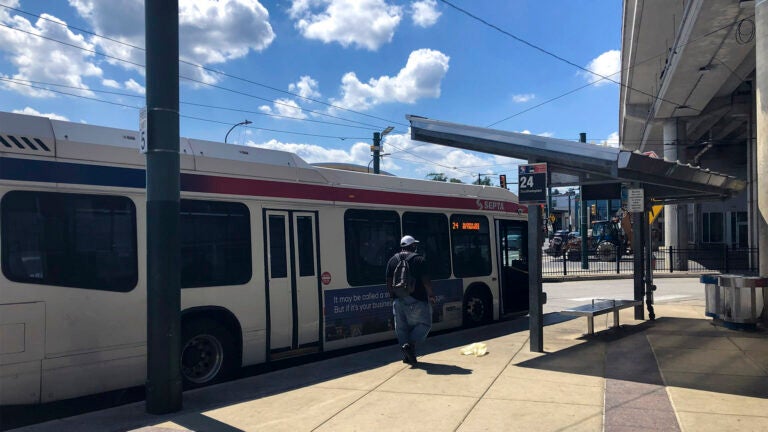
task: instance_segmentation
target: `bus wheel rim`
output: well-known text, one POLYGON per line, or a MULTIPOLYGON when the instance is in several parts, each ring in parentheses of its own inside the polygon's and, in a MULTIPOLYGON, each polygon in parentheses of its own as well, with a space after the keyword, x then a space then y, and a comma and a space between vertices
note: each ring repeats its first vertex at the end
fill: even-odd
POLYGON ((478 322, 482 321, 484 314, 484 304, 483 300, 477 297, 471 297, 468 302, 467 308, 469 315, 473 322, 478 322))
POLYGON ((182 373, 186 379, 193 383, 200 384, 205 383, 213 379, 219 372, 223 363, 224 354, 221 342, 215 337, 211 335, 198 335, 189 340, 184 347, 182 351, 181 366, 182 373))

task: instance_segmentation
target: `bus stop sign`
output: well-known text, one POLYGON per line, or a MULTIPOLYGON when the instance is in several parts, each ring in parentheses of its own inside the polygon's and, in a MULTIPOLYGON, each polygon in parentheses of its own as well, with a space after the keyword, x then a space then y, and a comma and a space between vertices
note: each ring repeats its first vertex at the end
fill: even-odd
POLYGON ((519 165, 518 187, 519 191, 519 204, 529 204, 546 203, 547 175, 547 163, 535 163, 533 164, 527 164, 519 165))

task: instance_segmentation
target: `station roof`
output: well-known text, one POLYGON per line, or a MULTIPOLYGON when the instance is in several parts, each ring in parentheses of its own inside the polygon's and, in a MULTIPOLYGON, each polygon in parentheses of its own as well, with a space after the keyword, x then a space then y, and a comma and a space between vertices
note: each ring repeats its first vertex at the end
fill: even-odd
POLYGON ((531 162, 547 162, 550 175, 549 186, 554 187, 571 186, 576 184, 641 183, 647 197, 657 201, 667 201, 725 199, 744 190, 745 182, 734 177, 687 164, 666 161, 637 152, 623 151, 618 148, 459 124, 425 118, 407 114, 411 127, 411 139, 524 160, 531 162))

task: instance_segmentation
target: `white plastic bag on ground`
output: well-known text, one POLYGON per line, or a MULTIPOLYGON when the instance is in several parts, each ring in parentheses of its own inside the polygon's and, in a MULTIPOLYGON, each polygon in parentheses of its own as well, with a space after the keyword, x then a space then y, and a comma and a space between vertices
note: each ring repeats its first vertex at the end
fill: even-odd
POLYGON ((483 356, 487 354, 487 347, 485 343, 473 343, 465 347, 461 348, 460 352, 464 355, 473 355, 477 357, 483 356))

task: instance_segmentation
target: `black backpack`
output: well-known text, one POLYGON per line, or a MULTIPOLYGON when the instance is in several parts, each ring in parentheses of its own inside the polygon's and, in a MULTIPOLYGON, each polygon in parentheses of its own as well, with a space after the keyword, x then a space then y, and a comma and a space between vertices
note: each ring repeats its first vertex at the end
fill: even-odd
POLYGON ((396 264, 393 276, 393 292, 396 297, 401 298, 409 296, 414 292, 416 285, 416 280, 411 269, 409 261, 418 254, 409 252, 407 253, 398 253, 398 263, 396 264))

